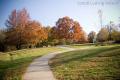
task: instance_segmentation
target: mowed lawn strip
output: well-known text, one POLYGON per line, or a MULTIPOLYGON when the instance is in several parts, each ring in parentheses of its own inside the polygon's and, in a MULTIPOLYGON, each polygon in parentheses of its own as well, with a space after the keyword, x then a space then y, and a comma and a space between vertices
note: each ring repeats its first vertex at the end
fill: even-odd
POLYGON ((58 80, 120 80, 120 50, 120 46, 114 45, 112 46, 102 46, 92 47, 75 51, 68 52, 61 54, 58 55, 54 58, 49 61, 49 65, 51 66, 51 70, 52 70, 54 74, 57 79, 58 80))
POLYGON ((15 51, 14 51, 3 53, 0 54, 0 80, 21 80, 22 78, 23 73, 25 72, 27 67, 32 61, 34 59, 43 55, 57 51, 61 51, 66 49, 54 47, 49 47, 47 48, 42 48, 30 49, 26 49, 15 51))

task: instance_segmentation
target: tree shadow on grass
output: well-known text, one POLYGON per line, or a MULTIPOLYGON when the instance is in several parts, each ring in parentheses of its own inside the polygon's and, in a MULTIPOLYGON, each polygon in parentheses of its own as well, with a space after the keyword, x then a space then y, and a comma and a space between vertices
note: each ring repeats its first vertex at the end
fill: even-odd
MULTIPOLYGON (((99 66, 101 68, 101 70, 103 70, 103 71, 97 71, 98 74, 102 75, 101 77, 100 76, 98 76, 96 78, 99 78, 100 77, 100 79, 99 80, 106 80, 107 79, 108 80, 109 79, 109 80, 120 80, 120 76, 119 75, 120 75, 120 68, 119 67, 120 67, 120 65, 119 62, 120 62, 120 60, 118 56, 116 56, 116 54, 114 54, 115 52, 118 53, 119 56, 119 49, 120 49, 120 46, 117 46, 117 47, 112 47, 112 48, 89 49, 85 51, 85 50, 72 51, 72 52, 64 53, 65 56, 63 56, 61 57, 61 55, 63 55, 63 54, 60 54, 60 55, 56 56, 56 58, 55 59, 57 59, 58 58, 58 61, 57 61, 55 63, 53 62, 53 65, 51 64, 52 67, 53 67, 54 70, 54 64, 56 68, 57 66, 60 66, 62 64, 64 65, 64 64, 69 64, 69 62, 72 62, 72 61, 83 61, 83 59, 86 59, 87 58, 88 59, 88 58, 91 59, 95 57, 98 57, 98 58, 103 59, 101 57, 104 57, 104 53, 107 53, 109 55, 109 54, 113 54, 112 56, 108 56, 109 57, 113 60, 113 62, 111 61, 111 62, 109 60, 108 61, 106 59, 105 62, 102 62, 104 65, 103 66, 99 66), (103 56, 99 57, 99 54, 101 55, 102 54, 103 56), (115 60, 117 58, 119 59, 119 61, 115 60), (100 72, 103 72, 104 74, 101 74, 100 72), (69 54, 69 55, 65 55, 65 54, 69 54), (117 68, 115 68, 117 64, 117 68), (59 58, 59 56, 62 58, 59 58), (110 63, 110 65, 107 64, 110 63), (95 50, 97 50, 95 51, 95 50), (82 51, 80 52, 80 51, 82 51), (83 54, 82 53, 83 52, 83 54), (88 52, 86 53, 86 52, 88 52), (113 63, 111 64, 111 63, 113 63), (56 65, 56 64, 58 64, 56 65), (104 78, 102 79, 102 78, 104 78), (84 52, 85 52, 85 53, 84 52), (115 62, 115 63, 114 62, 115 62)), ((90 78, 93 78, 92 80, 95 78, 95 74, 92 74, 91 77, 88 78, 91 80, 90 78)), ((89 69, 89 67, 88 68, 89 70, 90 70, 91 73, 91 70, 95 71, 97 69, 97 67, 95 67, 93 69, 89 69)), ((83 74, 87 74, 87 72, 83 74)), ((84 80, 88 80, 88 79, 84 79, 84 80)), ((61 68, 63 69, 64 67, 61 68)), ((105 56, 106 58, 107 56, 105 56)), ((89 60, 87 60, 88 62, 89 60)), ((86 61, 85 63, 87 63, 86 61)), ((78 64, 80 64, 79 62, 78 64)), ((94 62, 97 63, 97 62, 94 62)), ((54 59, 53 59, 54 60, 54 59)), ((71 63, 70 63, 71 64, 71 63)), ((73 68, 74 69, 74 68, 73 68)), ((64 73, 65 74, 65 73, 64 73)), ((64 76, 65 77, 65 76, 64 76)), ((96 80, 97 80, 97 79, 96 80)))
MULTIPOLYGON (((63 53, 63 54, 67 54, 69 55, 63 56, 60 58, 64 59, 57 62, 56 61, 56 65, 58 63, 59 64, 59 62, 63 64, 66 63, 68 63, 72 61, 83 60, 84 58, 88 58, 96 56, 102 52, 116 50, 114 49, 119 49, 119 46, 118 46, 111 48, 109 48, 105 49, 107 48, 93 49, 81 50, 73 51, 65 53, 63 53), (66 56, 67 56, 69 57, 67 58, 66 56), (83 55, 82 53, 83 51, 83 55), (87 52, 87 53, 86 54, 86 52, 87 52), (71 54, 72 54, 72 55, 71 56, 71 54), (81 56, 81 54, 82 54, 82 55, 81 56)), ((60 53, 57 57, 56 55, 56 59, 59 58, 60 55, 63 55, 61 54, 60 53)), ((60 65, 58 65, 58 66, 59 66, 60 65)))

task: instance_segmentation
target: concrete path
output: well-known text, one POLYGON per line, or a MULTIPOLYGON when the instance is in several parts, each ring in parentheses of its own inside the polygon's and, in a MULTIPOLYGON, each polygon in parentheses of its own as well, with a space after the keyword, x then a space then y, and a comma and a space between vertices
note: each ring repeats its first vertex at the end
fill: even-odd
POLYGON ((49 64, 48 66, 48 61, 52 58, 57 54, 69 51, 73 51, 74 49, 66 47, 59 47, 62 48, 66 48, 67 50, 66 51, 62 51, 51 53, 36 59, 31 63, 23 77, 23 80, 55 80, 54 76, 53 75, 51 70, 50 69, 49 64))

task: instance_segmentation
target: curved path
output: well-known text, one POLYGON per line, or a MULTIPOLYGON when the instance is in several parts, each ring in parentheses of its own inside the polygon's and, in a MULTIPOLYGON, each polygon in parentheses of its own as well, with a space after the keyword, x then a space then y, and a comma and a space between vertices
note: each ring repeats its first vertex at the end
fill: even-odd
POLYGON ((50 69, 49 64, 48 66, 48 61, 56 55, 60 53, 71 51, 75 50, 73 48, 63 47, 59 47, 61 48, 65 48, 68 50, 56 52, 45 55, 36 59, 31 63, 23 77, 23 80, 55 80, 54 76, 53 75, 51 70, 50 69))

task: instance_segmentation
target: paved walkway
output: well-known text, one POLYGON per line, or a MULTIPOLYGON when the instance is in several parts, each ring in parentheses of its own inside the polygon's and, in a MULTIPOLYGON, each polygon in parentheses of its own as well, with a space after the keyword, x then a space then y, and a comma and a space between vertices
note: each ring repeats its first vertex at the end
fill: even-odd
POLYGON ((23 77, 23 80, 55 80, 54 76, 53 75, 51 70, 50 69, 49 64, 48 66, 48 61, 52 58, 57 54, 65 52, 74 50, 74 49, 66 47, 60 47, 62 48, 66 48, 67 50, 68 51, 63 51, 51 53, 36 59, 31 63, 23 77))

